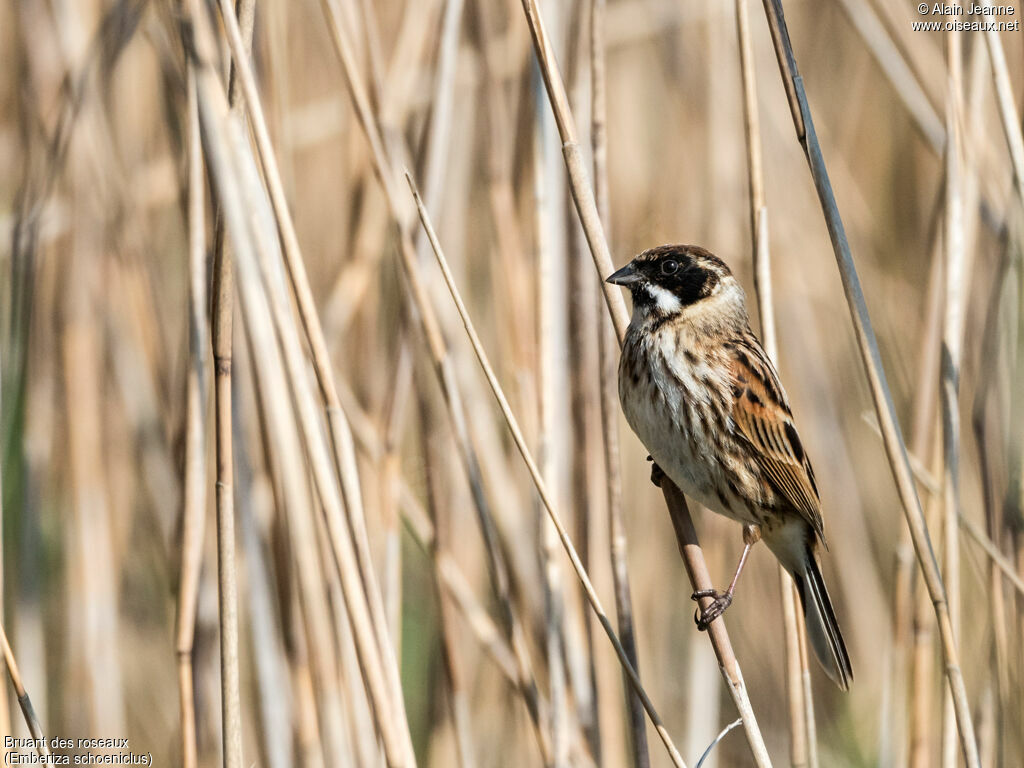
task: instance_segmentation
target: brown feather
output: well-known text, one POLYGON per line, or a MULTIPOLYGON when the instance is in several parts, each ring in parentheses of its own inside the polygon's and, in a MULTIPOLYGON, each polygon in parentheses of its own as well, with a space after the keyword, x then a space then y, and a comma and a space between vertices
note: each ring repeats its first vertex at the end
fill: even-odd
POLYGON ((820 501, 813 475, 813 471, 800 442, 790 410, 776 372, 758 344, 743 338, 737 346, 737 353, 732 356, 731 367, 734 394, 732 415, 740 433, 753 449, 755 459, 781 495, 811 524, 822 543, 826 544, 824 535, 820 501))

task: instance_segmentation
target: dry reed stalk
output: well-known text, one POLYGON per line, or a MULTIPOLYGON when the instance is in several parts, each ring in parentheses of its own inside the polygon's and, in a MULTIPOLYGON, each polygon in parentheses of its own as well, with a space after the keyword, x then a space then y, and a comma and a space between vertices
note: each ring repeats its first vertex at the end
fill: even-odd
MULTIPOLYGON (((263 224, 270 216, 262 193, 251 191, 259 188, 258 175, 241 133, 241 124, 229 117, 226 99, 202 52, 209 49, 209 32, 201 23, 196 28, 199 57, 196 61, 203 144, 225 212, 225 217, 239 260, 238 274, 243 278, 244 294, 243 307, 249 325, 264 326, 262 337, 272 339, 275 332, 264 327, 269 321, 265 303, 269 298, 275 310, 274 319, 279 331, 303 433, 331 539, 331 545, 352 624, 360 662, 373 703, 378 726, 391 766, 412 765, 407 729, 403 737, 399 723, 390 710, 391 702, 372 623, 368 613, 352 542, 346 535, 340 499, 330 477, 330 461, 316 422, 315 409, 309 393, 298 386, 305 378, 295 328, 287 325, 279 291, 283 291, 283 285, 274 285, 272 291, 261 288, 253 251, 253 239, 261 246, 260 267, 264 274, 268 265, 265 251, 277 238, 262 231, 259 237, 251 237, 243 211, 246 205, 265 212, 263 224), (242 172, 249 186, 242 188, 238 176, 242 172), (243 199, 243 189, 249 191, 248 199, 243 199)), ((252 357, 261 365, 268 356, 267 349, 252 357)), ((289 391, 282 383, 278 391, 289 391)), ((202 19, 197 13, 193 21, 202 19)))
POLYGON ((526 705, 545 760, 550 754, 549 735, 543 726, 546 716, 542 711, 522 627, 511 599, 509 577, 504 555, 499 547, 498 533, 483 491, 479 461, 469 437, 465 407, 438 319, 418 274, 407 203, 395 193, 393 168, 364 87, 357 74, 350 43, 330 3, 324 0, 323 8, 361 128, 370 146, 375 173, 382 186, 398 231, 400 263, 410 298, 443 394, 458 452, 468 479, 478 521, 484 541, 490 578, 503 614, 504 625, 515 654, 518 670, 518 687, 526 705))
POLYGON ((960 515, 959 524, 986 554, 993 564, 1019 593, 1024 598, 1024 578, 1016 573, 1013 565, 1001 552, 999 548, 984 531, 967 518, 960 515))
MULTIPOLYGON (((290 728, 280 727, 284 723, 293 723, 290 685, 286 679, 284 646, 273 603, 275 592, 258 521, 270 501, 266 494, 260 494, 250 457, 249 443, 240 420, 234 420, 234 436, 238 505, 241 542, 246 555, 244 562, 252 665, 255 681, 255 708, 260 729, 259 740, 263 762, 271 768, 291 768, 293 761, 293 735, 290 728)), ((245 401, 244 392, 239 385, 240 379, 235 376, 233 399, 241 413, 250 410, 253 404, 245 401)))
MULTIPOLYGON (((350 428, 341 409, 322 328, 316 313, 300 247, 271 143, 252 70, 245 56, 239 31, 230 14, 227 0, 220 0, 220 7, 228 42, 241 82, 275 218, 281 232, 286 267, 312 356, 313 368, 327 415, 336 466, 361 573, 369 599, 370 609, 378 630, 386 629, 386 624, 380 621, 384 615, 371 560, 350 428)), ((382 654, 391 655, 385 651, 390 645, 386 638, 379 638, 382 654)))
POLYGON ((388 399, 382 421, 386 425, 383 454, 380 458, 380 516, 384 525, 383 597, 388 624, 395 650, 396 658, 401 658, 402 574, 400 513, 398 509, 400 492, 400 460, 399 453, 401 433, 404 426, 406 406, 411 388, 413 359, 404 322, 399 332, 398 357, 395 367, 394 385, 388 399))
MULTIPOLYGON (((996 693, 991 720, 1000 732, 988 738, 994 754, 1007 755, 1011 749, 1005 725, 1010 721, 1013 704, 1010 637, 1008 630, 1008 608, 1000 571, 1005 572, 1012 582, 1024 587, 1010 563, 1001 554, 998 545, 1002 528, 1006 523, 1006 516, 998 504, 998 471, 993 460, 992 444, 999 433, 999 429, 992 429, 989 415, 991 395, 998 397, 998 381, 993 374, 982 378, 978 385, 972 410, 972 426, 978 453, 978 461, 984 511, 986 537, 973 536, 974 524, 961 514, 958 521, 988 554, 988 605, 992 620, 992 650, 994 658, 996 693)), ((1010 265, 1009 248, 1002 247, 992 272, 976 370, 983 372, 999 372, 999 342, 1002 330, 999 326, 999 313, 1003 305, 1004 285, 1010 265)), ((1005 421, 1007 414, 996 411, 1000 423, 1005 421)))
MULTIPOLYGON (((933 648, 933 622, 927 590, 918 590, 914 608, 911 672, 910 724, 908 738, 908 767, 913 768, 931 768, 934 764, 932 757, 932 738, 934 717, 932 713, 932 705, 935 699, 933 688, 934 655, 933 648)), ((930 527, 938 526, 940 520, 942 495, 936 491, 927 500, 927 519, 930 527)), ((932 450, 931 464, 933 473, 941 468, 941 446, 937 441, 932 450)))
POLYGON ((318 318, 293 221, 288 206, 255 83, 239 31, 226 0, 220 0, 221 15, 244 94, 273 211, 281 237, 285 266, 299 311, 303 329, 311 350, 313 365, 329 430, 334 468, 340 481, 345 521, 353 544, 365 596, 377 641, 399 734, 404 734, 408 760, 414 761, 405 713, 397 662, 389 637, 386 616, 371 559, 351 429, 340 406, 323 332, 318 318))
MULTIPOLYGON (((945 169, 944 256, 945 293, 940 388, 941 392, 943 451, 943 578, 946 588, 953 642, 959 646, 961 632, 959 510, 959 441, 960 435, 959 392, 966 272, 966 247, 964 229, 963 192, 964 156, 962 144, 963 108, 963 83, 961 38, 959 32, 953 31, 946 34, 947 77, 945 169)), ((941 745, 941 757, 943 768, 955 768, 957 761, 956 715, 954 711, 951 692, 944 694, 941 745)))
MULTIPOLYGON (((747 156, 751 235, 753 250, 754 279, 762 341, 769 357, 778 368, 778 351, 771 283, 768 213, 764 189, 760 119, 757 101, 757 88, 746 0, 736 0, 735 7, 744 114, 744 132, 747 156)), ((817 745, 808 738, 813 726, 813 704, 809 688, 805 691, 804 680, 808 673, 806 653, 800 654, 804 630, 798 608, 799 600, 793 580, 780 564, 778 571, 782 601, 786 656, 786 687, 789 711, 790 759, 794 768, 804 766, 817 767, 817 745)))
MULTIPOLYGON (((563 144, 563 153, 574 201, 600 278, 613 324, 620 344, 628 324, 628 315, 621 293, 609 290, 612 286, 602 281, 613 267, 593 192, 586 178, 586 170, 576 138, 575 124, 554 55, 535 0, 523 0, 523 7, 532 36, 535 50, 563 144)), ((717 654, 731 662, 721 666, 734 699, 744 716, 744 728, 754 756, 759 766, 771 764, 762 737, 750 707, 742 677, 737 674, 739 669, 722 624, 717 631, 709 634, 717 654)), ((705 567, 699 545, 684 548, 688 573, 695 573, 705 567)), ((641 690, 635 670, 630 666, 618 641, 612 634, 614 645, 639 694, 641 690)), ((682 523, 689 521, 689 512, 684 503, 670 511, 670 515, 682 523)), ((674 760, 677 755, 659 721, 655 726, 674 760)), ((668 499, 684 499, 666 478, 663 487, 668 499)), ((653 708, 643 693, 645 708, 653 718, 653 708)), ((607 624, 605 630, 611 633, 611 626, 607 624)))
MULTIPOLYGON (((400 126, 404 124, 413 105, 411 89, 415 87, 416 64, 433 32, 430 2, 418 3, 405 9, 391 62, 385 73, 377 55, 372 52, 381 49, 372 3, 363 0, 360 4, 370 54, 367 58, 371 96, 367 96, 367 106, 376 123, 384 145, 391 154, 406 158, 400 126)), ((339 270, 327 308, 328 326, 332 336, 341 335, 368 294, 372 276, 378 271, 381 258, 387 251, 384 241, 389 217, 387 206, 373 206, 356 222, 351 258, 339 270)), ((435 94, 439 83, 436 77, 432 87, 423 88, 425 93, 435 94)), ((434 134, 430 132, 422 143, 427 144, 434 134)), ((420 98, 416 106, 423 106, 422 93, 417 93, 420 98)), ((446 151, 443 141, 438 148, 446 151)), ((430 156, 429 148, 423 157, 430 156)))
POLYGON ((915 551, 936 614, 947 677, 953 701, 962 749, 969 768, 977 768, 977 746, 944 585, 935 558, 920 502, 917 496, 910 466, 860 282, 831 186, 788 34, 780 0, 764 0, 764 6, 798 139, 807 159, 833 246, 856 336, 882 432, 887 455, 914 544, 915 551))
MULTIPOLYGON (((513 653, 484 608, 473 594, 469 581, 449 551, 435 544, 436 532, 430 518, 400 472, 395 480, 398 487, 398 502, 406 529, 420 548, 427 553, 437 547, 436 566, 440 583, 457 606, 483 648, 513 685, 518 685, 513 653)), ((372 462, 384 461, 386 438, 381 438, 370 418, 361 408, 354 396, 343 388, 339 392, 347 415, 351 421, 358 446, 372 462)))
MULTIPOLYGON (((294 670, 296 709, 299 725, 297 737, 303 756, 312 753, 322 762, 325 754, 330 764, 342 764, 351 758, 337 724, 345 718, 336 659, 336 649, 330 619, 330 609, 323 585, 325 580, 323 560, 319 557, 308 474, 302 462, 302 449, 296 426, 286 408, 288 393, 281 378, 267 371, 281 371, 280 359, 271 351, 266 367, 257 363, 255 351, 269 348, 274 339, 256 335, 264 329, 250 327, 244 327, 247 344, 266 471, 273 486, 287 551, 283 555, 293 573, 279 574, 279 580, 295 581, 297 608, 292 653, 294 670), (300 715, 308 705, 314 715, 311 727, 304 724, 300 715), (296 629, 301 622, 304 636, 296 629)), ((292 593, 289 588, 281 598, 285 605, 292 605, 292 593)), ((358 747, 363 743, 354 739, 358 747)))
MULTIPOLYGON (((574 241, 570 251, 571 257, 567 262, 567 298, 569 305, 569 348, 578 352, 569 356, 570 376, 570 403, 572 419, 572 444, 578 448, 571 452, 571 481, 576 540, 583 545, 582 557, 584 566, 591 572, 595 571, 593 553, 596 538, 608 532, 598 530, 606 518, 591 511, 600 509, 600 498, 593 491, 603 461, 600 428, 600 372, 598 366, 595 327, 600 328, 599 297, 592 280, 576 281, 576 275, 586 275, 589 270, 585 261, 589 258, 574 241)), ((567 633, 582 632, 582 642, 569 644, 574 648, 582 647, 584 669, 572 676, 578 716, 591 755, 599 766, 602 761, 599 698, 592 623, 581 598, 573 601, 571 626, 567 626, 567 633)), ((570 660, 570 670, 578 669, 570 660)))
MULTIPOLYGON (((528 290, 531 281, 523 274, 529 271, 517 221, 515 193, 509 159, 504 150, 508 143, 508 127, 510 119, 502 94, 503 82, 498 73, 504 61, 496 56, 495 47, 492 43, 495 36, 492 3, 487 0, 477 0, 473 40, 478 52, 481 73, 480 78, 486 109, 484 114, 487 137, 487 182, 490 217, 497 249, 493 279, 495 283, 494 298, 508 331, 507 351, 502 357, 508 367, 519 376, 519 372, 528 368, 529 349, 536 334, 532 332, 528 290)), ((520 400, 525 403, 532 400, 528 377, 521 377, 520 400)))
MULTIPOLYGON (((225 243, 221 213, 218 208, 212 284, 213 295, 211 331, 215 376, 216 496, 217 553, 219 609, 223 765, 227 768, 242 768, 241 708, 239 686, 237 579, 235 552, 234 470, 232 436, 232 367, 233 297, 232 256, 225 243)), ((245 55, 250 56, 255 14, 255 0, 237 0, 236 8, 228 8, 228 14, 238 19, 243 28, 245 55)), ((236 67, 229 68, 229 107, 236 114, 241 114, 242 106, 236 83, 236 67)), ((202 11, 193 2, 190 12, 196 19, 202 11)))
POLYGON ((427 506, 435 531, 428 551, 434 566, 434 577, 438 592, 443 666, 447 683, 451 722, 455 736, 456 755, 458 768, 470 768, 476 764, 473 754, 467 695, 463 678, 462 657, 460 653, 451 597, 439 586, 438 554, 451 538, 445 515, 450 506, 442 489, 444 464, 440 459, 437 448, 432 443, 437 440, 439 429, 431 406, 424 394, 424 390, 419 389, 417 398, 422 427, 420 431, 422 454, 426 460, 427 506))
MULTIPOLYGON (((445 0, 438 45, 434 92, 431 101, 431 110, 429 130, 424 140, 425 148, 420 172, 425 181, 424 188, 426 198, 434 208, 439 210, 444 199, 442 191, 448 169, 448 161, 459 34, 464 0, 445 0)), ((417 256, 424 262, 428 258, 427 245, 421 241, 417 256)))
POLYGON ((39 757, 50 756, 50 751, 39 720, 36 714, 29 696, 24 686, 19 669, 8 640, 4 625, 0 621, 0 641, 6 667, 27 727, 31 736, 36 742, 36 750, 39 757))
MULTIPOLYGON (((997 31, 987 31, 985 35, 996 90, 997 104, 1012 166, 1015 186, 1020 197, 1024 199, 1024 140, 1022 136, 1019 117, 1001 41, 997 31)), ((985 12, 986 20, 991 21, 991 13, 985 12)))
MULTIPOLYGON (((104 209, 118 197, 117 183, 95 184, 98 169, 114 159, 106 113, 93 95, 100 82, 91 49, 95 41, 83 30, 102 19, 96 8, 55 7, 44 23, 53 25, 58 74, 66 90, 49 152, 41 202, 65 172, 70 204, 70 230, 76 235, 68 241, 58 277, 54 275, 51 309, 60 328, 53 347, 60 364, 55 374, 63 387, 63 459, 68 482, 58 504, 69 504, 69 518, 61 528, 62 546, 68 557, 64 570, 68 601, 68 618, 73 640, 67 678, 79 693, 72 705, 92 731, 123 732, 125 725, 123 673, 119 660, 122 637, 118 582, 123 563, 115 532, 119 497, 103 462, 112 443, 104 438, 104 355, 107 349, 104 325, 107 318, 99 299, 100 274, 114 267, 106 252, 104 209)), ((130 300, 115 289, 110 294, 112 303, 122 306, 130 300)))
MULTIPOLYGON (((607 529, 601 529, 607 518, 594 513, 601 508, 601 497, 594 493, 595 476, 603 461, 600 428, 600 412, 593 413, 600 406, 599 372, 596 349, 589 344, 598 342, 593 330, 596 325, 599 295, 596 290, 583 290, 571 313, 570 342, 571 348, 584 349, 590 346, 585 355, 573 356, 571 361, 573 411, 573 444, 583 449, 572 454, 573 515, 576 540, 586 543, 582 556, 584 566, 593 574, 604 573, 604 561, 595 561, 593 552, 607 539, 607 529)), ((603 761, 600 709, 600 694, 592 619, 586 608, 582 588, 578 588, 572 600, 571 621, 566 627, 570 674, 577 715, 590 758, 599 766, 603 761)), ((580 273, 579 260, 589 258, 574 248, 576 274, 580 273)))
MULTIPOLYGON (((764 743, 748 696, 740 667, 733 651, 729 637, 723 622, 715 620, 707 629, 714 650, 731 696, 742 719, 755 763, 759 768, 770 767, 771 761, 764 743)), ((702 556, 695 557, 692 551, 700 549, 699 541, 688 512, 686 499, 680 490, 672 483, 663 483, 662 489, 670 514, 680 552, 690 580, 695 590, 712 590, 712 582, 702 556)))
POLYGON ((111 494, 100 460, 104 455, 102 420, 102 338, 95 297, 95 275, 86 269, 87 258, 98 258, 98 252, 86 254, 88 238, 83 238, 70 256, 70 264, 63 277, 67 315, 64 319, 61 353, 66 403, 73 404, 67 411, 67 458, 73 507, 72 524, 66 527, 66 545, 73 554, 67 575, 69 594, 74 596, 76 622, 83 666, 79 701, 84 703, 90 729, 124 729, 124 715, 118 647, 118 617, 117 562, 114 548, 111 494))
POLYGON ((917 76, 869 4, 864 0, 840 0, 840 6, 873 55, 898 96, 913 119, 914 123, 934 152, 941 153, 946 139, 946 134, 943 122, 932 105, 917 76))
MULTIPOLYGON (((979 382, 972 409, 972 428, 977 448, 987 538, 994 544, 995 554, 1001 555, 998 546, 1005 519, 997 504, 998 484, 989 442, 990 436, 988 413, 989 399, 997 385, 993 375, 979 382)), ((993 730, 1009 721, 1012 699, 1007 609, 999 563, 990 556, 988 571, 989 610, 992 618, 992 644, 996 677, 996 694, 992 712, 993 730)), ((982 343, 978 359, 978 371, 999 371, 999 315, 1002 307, 1003 285, 1009 266, 1009 255, 1004 247, 993 270, 982 334, 982 343)), ((993 733, 988 742, 995 742, 992 755, 1008 753, 1008 739, 993 733)), ((962 523, 967 523, 966 517, 961 517, 962 523)))
POLYGON ((205 436, 206 374, 205 357, 208 347, 206 280, 206 235, 203 168, 195 78, 190 69, 187 76, 188 136, 188 183, 187 201, 189 246, 187 264, 189 280, 188 310, 189 326, 189 363, 186 381, 185 443, 180 574, 179 578, 175 649, 177 656, 183 768, 198 768, 198 758, 192 660, 206 514, 206 453, 205 436))
MULTIPOLYGON (((439 583, 462 615, 482 648, 512 685, 519 687, 516 657, 490 616, 474 595, 469 581, 449 551, 436 543, 436 531, 427 513, 422 507, 403 477, 399 474, 395 479, 398 488, 399 504, 406 529, 420 548, 428 554, 434 551, 433 562, 439 583)), ((358 446, 371 461, 380 462, 385 455, 385 441, 380 438, 368 415, 364 414, 352 395, 341 390, 341 396, 348 416, 352 423, 358 446)), ((547 704, 542 699, 539 707, 546 712, 547 704)))
MULTIPOLYGON (((593 558, 593 551, 606 540, 606 516, 600 513, 600 496, 593 491, 603 477, 599 468, 603 460, 603 449, 600 443, 600 370, 598 366, 598 336, 594 331, 603 312, 594 278, 588 278, 590 257, 580 231, 573 223, 572 200, 566 192, 557 155, 549 152, 548 169, 552 190, 559 189, 559 229, 565 233, 565 254, 562 274, 564 303, 567 307, 566 332, 560 343, 574 354, 562 356, 568 387, 569 418, 566 427, 573 448, 564 459, 569 466, 571 490, 571 522, 584 567, 597 583, 604 579, 606 560, 593 558)), ((565 654, 576 718, 584 740, 579 746, 596 765, 602 762, 598 688, 593 619, 586 607, 585 595, 580 584, 574 589, 565 589, 566 608, 564 614, 565 654)), ((585 79, 589 68, 591 28, 588 3, 582 1, 573 5, 566 20, 569 89, 573 103, 588 106, 592 87, 585 79)), ((589 134, 591 119, 583 124, 583 142, 592 146, 589 134)), ((554 133, 549 117, 546 122, 554 133)))
MULTIPOLYGON (((46 756, 50 754, 40 723, 22 681, 20 671, 9 643, 4 625, 2 609, 2 588, 0 588, 0 641, 6 667, 27 727, 32 738, 37 740, 37 755, 46 756)), ((6 735, 11 733, 7 707, 7 696, 3 693, 3 711, 6 721, 2 733, 6 735)), ((0 459, 0 519, 3 519, 3 463, 0 459)), ((0 382, 2 382, 3 367, 0 365, 0 382)), ((0 397, 0 412, 1 414, 3 401, 0 397)), ((3 561, 0 556, 0 565, 3 561)))
POLYGON ((628 324, 628 315, 622 293, 612 285, 604 282, 604 278, 614 270, 613 262, 600 218, 592 188, 587 178, 586 165, 577 140, 575 123, 563 81, 558 71, 553 50, 535 0, 523 0, 523 7, 533 40, 536 56, 552 107, 562 146, 562 151, 569 177, 570 188, 594 262, 617 336, 621 342, 628 324))
MULTIPOLYGON (((284 285, 277 272, 279 255, 263 244, 273 242, 271 232, 265 231, 256 238, 258 265, 248 265, 249 270, 258 266, 260 275, 250 275, 253 306, 258 306, 257 279, 262 279, 262 293, 268 302, 276 334, 282 349, 285 366, 315 486, 321 503, 326 536, 337 567, 337 575, 359 657, 360 665, 368 684, 380 731, 391 729, 398 741, 388 759, 391 765, 415 766, 415 760, 404 714, 404 702, 395 703, 384 657, 389 657, 394 664, 393 648, 388 639, 383 609, 376 617, 370 610, 351 530, 346 524, 342 500, 333 479, 330 451, 320 427, 313 395, 309 388, 298 330, 290 313, 284 285)), ((249 174, 249 184, 242 189, 259 189, 255 168, 242 166, 242 170, 249 174)), ((247 202, 251 209, 266 199, 251 194, 247 202)), ((266 222, 274 221, 268 209, 266 222)))
POLYGON ((588 600, 598 617, 634 687, 667 749, 674 765, 685 768, 681 758, 629 661, 590 581, 549 494, 539 469, 527 445, 502 389, 494 373, 453 280, 449 267, 438 242, 429 218, 411 178, 406 174, 421 220, 475 353, 509 428, 516 446, 526 465, 534 485, 551 522, 555 528, 577 576, 584 587, 588 600))
MULTIPOLYGON (((911 430, 910 457, 919 464, 912 466, 918 479, 930 493, 939 492, 938 486, 922 483, 918 457, 929 455, 937 421, 938 375, 940 364, 943 297, 942 262, 938 249, 942 246, 935 226, 931 251, 931 260, 920 361, 916 374, 914 407, 911 430)), ((916 596, 920 585, 914 578, 914 553, 909 528, 901 526, 899 543, 897 547, 893 592, 894 656, 896 660, 894 701, 905 700, 912 713, 916 708, 910 697, 924 687, 912 688, 909 683, 914 636, 913 625, 918 603, 916 596)), ((894 749, 893 765, 905 763, 908 756, 908 739, 905 735, 894 749)), ((902 732, 908 732, 909 717, 905 719, 902 732)))
MULTIPOLYGON (((609 553, 619 635, 628 659, 638 673, 640 669, 637 650, 628 565, 626 532, 622 514, 622 486, 618 428, 617 359, 618 350, 611 319, 600 307, 605 298, 598 296, 598 336, 601 425, 608 522, 609 553)), ((591 0, 590 38, 591 96, 591 140, 593 164, 594 194, 600 220, 604 223, 609 239, 611 220, 607 160, 607 90, 605 60, 605 0, 591 0)), ((642 701, 629 685, 628 676, 623 673, 633 768, 649 768, 650 760, 642 701)))
MULTIPOLYGON (((2 632, 3 617, 5 616, 5 601, 4 597, 6 585, 3 576, 3 571, 5 560, 3 553, 4 537, 0 529, 0 632, 2 632)), ((8 698, 6 694, 0 694, 0 734, 8 734, 12 733, 8 698)), ((2 521, 4 484, 3 485, 4 463, 3 449, 0 449, 0 519, 2 521)), ((0 424, 4 423, 4 401, 2 396, 3 384, 3 376, 6 368, 0 360, 0 424)), ((0 330, 0 337, 6 341, 8 335, 0 330)), ((5 643, 6 645, 6 634, 4 633, 5 643)))
MULTIPOLYGON (((538 443, 536 448, 541 476, 555 498, 559 498, 555 444, 555 375, 554 330, 555 317, 564 307, 564 298, 557 293, 556 264, 563 252, 564 240, 558 238, 559 218, 555 209, 560 201, 555 199, 560 188, 552 169, 551 129, 539 98, 535 98, 536 109, 533 124, 532 159, 537 261, 534 276, 536 347, 538 443)), ((569 724, 566 659, 563 650, 564 601, 557 550, 558 546, 557 531, 538 505, 536 520, 544 602, 544 627, 545 649, 548 671, 549 717, 552 745, 552 768, 569 768, 569 724)), ((534 92, 540 96, 535 83, 534 92)))
MULTIPOLYGON (((977 544, 991 562, 1003 575, 1013 587, 1024 595, 1024 580, 1016 572, 1014 566, 1000 550, 999 546, 994 542, 988 534, 961 512, 958 516, 958 523, 977 544)), ((943 493, 941 485, 935 478, 935 473, 924 467, 919 459, 913 453, 908 456, 916 480, 931 495, 941 497, 943 493)))
MULTIPOLYGON (((936 114, 942 105, 942 90, 943 84, 940 78, 943 63, 941 46, 921 44, 923 42, 908 23, 912 13, 910 6, 899 6, 880 0, 870 0, 873 9, 893 43, 907 64, 936 114)), ((939 124, 944 127, 943 121, 939 117, 939 124)))

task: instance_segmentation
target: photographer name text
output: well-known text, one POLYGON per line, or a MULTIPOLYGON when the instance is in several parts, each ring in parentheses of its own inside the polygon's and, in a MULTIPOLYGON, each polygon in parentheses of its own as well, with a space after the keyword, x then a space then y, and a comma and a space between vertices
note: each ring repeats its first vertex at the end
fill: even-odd
POLYGON ((1013 6, 1003 5, 985 6, 972 3, 966 6, 954 4, 941 4, 937 3, 930 5, 926 3, 922 3, 918 6, 918 10, 921 15, 942 16, 1012 16, 1016 14, 1013 6))
POLYGON ((1014 5, 983 5, 973 2, 965 5, 936 3, 932 4, 922 2, 917 6, 918 16, 929 17, 927 21, 918 20, 911 23, 912 31, 978 31, 983 32, 1020 31, 1020 20, 1014 5))

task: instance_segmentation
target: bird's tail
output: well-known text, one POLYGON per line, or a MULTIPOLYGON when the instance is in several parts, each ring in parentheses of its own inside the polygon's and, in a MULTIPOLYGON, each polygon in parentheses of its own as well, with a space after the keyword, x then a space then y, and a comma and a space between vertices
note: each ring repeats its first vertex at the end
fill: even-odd
POLYGON ((812 548, 807 546, 801 569, 792 571, 803 609, 808 636, 815 654, 828 676, 844 691, 848 690, 853 677, 850 659, 817 559, 812 548))

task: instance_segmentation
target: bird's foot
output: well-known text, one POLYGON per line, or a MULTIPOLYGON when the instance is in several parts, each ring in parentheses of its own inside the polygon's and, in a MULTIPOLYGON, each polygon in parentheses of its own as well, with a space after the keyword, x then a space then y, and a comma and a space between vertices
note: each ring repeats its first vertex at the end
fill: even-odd
POLYGON ((653 485, 660 488, 665 475, 664 471, 660 467, 655 461, 654 463, 652 456, 648 455, 646 459, 652 463, 650 479, 653 485))
POLYGON ((723 614, 733 601, 733 594, 729 591, 723 592, 713 589, 695 591, 691 596, 692 600, 698 601, 702 598, 709 597, 714 599, 707 607, 699 607, 694 616, 695 623, 699 631, 705 631, 712 622, 723 614))

